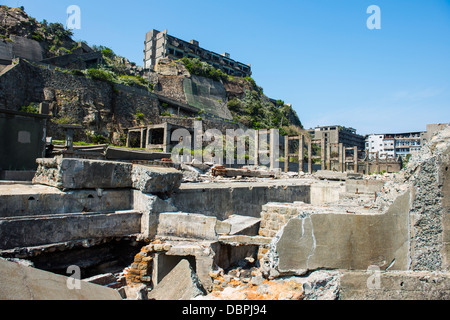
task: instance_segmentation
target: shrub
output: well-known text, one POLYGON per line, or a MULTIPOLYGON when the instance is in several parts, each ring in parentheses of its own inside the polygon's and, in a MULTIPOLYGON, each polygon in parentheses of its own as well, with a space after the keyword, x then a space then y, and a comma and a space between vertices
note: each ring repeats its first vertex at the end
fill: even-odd
POLYGON ((136 119, 141 120, 141 121, 145 119, 145 117, 143 113, 138 109, 137 110, 135 115, 136 119))
POLYGON ((113 75, 109 72, 104 70, 92 68, 91 68, 89 69, 88 70, 88 74, 92 79, 102 81, 111 81, 114 79, 113 75))
POLYGON ((23 112, 32 113, 38 113, 39 111, 39 107, 38 103, 31 102, 28 106, 24 106, 20 107, 19 111, 23 112))

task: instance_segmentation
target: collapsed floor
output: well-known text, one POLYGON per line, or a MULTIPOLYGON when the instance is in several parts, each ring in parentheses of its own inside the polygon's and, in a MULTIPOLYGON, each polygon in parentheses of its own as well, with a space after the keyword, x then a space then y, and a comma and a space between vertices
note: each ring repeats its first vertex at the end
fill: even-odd
POLYGON ((169 166, 159 167, 118 162, 72 159, 42 159, 33 185, 0 184, 0 243, 2 257, 30 266, 64 275, 71 264, 81 266, 81 279, 119 292, 121 298, 134 299, 388 299, 448 299, 450 295, 450 236, 449 199, 450 130, 448 126, 432 139, 408 164, 400 173, 366 176, 320 171, 312 175, 272 172, 260 167, 247 168, 249 177, 227 177, 215 175, 210 164, 184 164, 181 171, 169 166))

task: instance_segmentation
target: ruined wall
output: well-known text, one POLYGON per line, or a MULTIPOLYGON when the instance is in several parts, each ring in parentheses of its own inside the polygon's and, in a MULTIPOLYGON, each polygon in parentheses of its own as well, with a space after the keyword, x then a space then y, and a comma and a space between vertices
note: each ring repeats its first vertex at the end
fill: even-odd
MULTIPOLYGON (((125 128, 138 125, 142 122, 135 117, 138 110, 143 113, 145 119, 158 119, 160 112, 158 99, 154 95, 127 87, 106 82, 89 79, 84 76, 76 76, 47 67, 34 65, 20 59, 19 64, 0 76, 0 108, 17 110, 22 106, 26 106, 33 102, 48 101, 54 116, 82 124, 84 128, 90 131, 110 137, 116 132, 122 133, 125 128)), ((56 126, 50 124, 48 135, 61 138, 61 132, 56 131, 56 126)))

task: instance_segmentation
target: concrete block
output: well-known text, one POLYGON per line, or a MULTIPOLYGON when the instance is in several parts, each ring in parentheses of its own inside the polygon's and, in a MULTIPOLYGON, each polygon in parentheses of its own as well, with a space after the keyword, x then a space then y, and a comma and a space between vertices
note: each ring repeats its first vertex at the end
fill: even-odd
POLYGON ((131 177, 132 183, 133 188, 145 193, 171 193, 178 189, 181 184, 183 176, 182 172, 174 168, 164 167, 149 166, 139 165, 133 165, 132 173, 131 177))
POLYGON ((62 191, 57 188, 43 185, 15 185, 5 186, 0 185, 0 217, 29 216, 47 214, 58 214, 82 212, 100 212, 124 210, 128 210, 132 208, 132 199, 130 190, 126 189, 92 190, 71 190, 66 192, 62 191))
POLYGON ((120 162, 96 160, 61 158, 55 158, 51 159, 37 159, 38 167, 35 177, 33 179, 33 183, 53 186, 63 190, 74 189, 95 189, 100 188, 105 189, 124 188, 128 188, 132 187, 131 178, 132 164, 120 162))
POLYGON ((0 300, 121 300, 121 296, 116 290, 91 283, 83 281, 79 281, 79 290, 74 284, 75 279, 52 273, 0 259, 0 300))
POLYGON ((213 240, 217 239, 216 226, 217 218, 198 214, 178 212, 170 212, 168 213, 161 213, 159 216, 159 222, 157 230, 157 234, 160 236, 168 236, 186 238, 213 240))
POLYGON ((137 190, 132 190, 133 204, 133 208, 141 212, 142 213, 141 224, 141 236, 145 239, 150 239, 154 237, 157 232, 157 228, 159 221, 159 214, 163 212, 174 212, 179 210, 173 206, 170 200, 161 200, 158 196, 141 192, 137 190))
POLYGON ((42 245, 75 240, 108 237, 123 236, 140 233, 141 229, 140 225, 141 217, 141 212, 128 210, 111 213, 85 213, 53 215, 45 215, 25 217, 5 218, 0 219, 0 249, 12 249, 16 247, 25 247, 42 245))
POLYGON ((299 207, 299 214, 296 218, 292 218, 284 227, 281 233, 274 238, 271 251, 279 257, 274 262, 278 271, 282 273, 291 272, 302 274, 308 271, 321 268, 330 269, 365 270, 371 265, 375 265, 384 270, 407 270, 409 266, 409 224, 410 192, 408 191, 398 197, 385 213, 381 214, 377 211, 365 211, 361 209, 355 213, 349 213, 345 207, 341 208, 318 207, 312 206, 310 210, 299 207))
POLYGON ((148 299, 163 300, 189 300, 201 295, 205 295, 206 291, 202 286, 196 274, 186 259, 182 259, 162 280, 148 295, 148 299))
POLYGON ((226 234, 235 235, 244 235, 253 236, 258 234, 261 219, 259 218, 245 216, 239 215, 231 215, 228 219, 224 221, 231 225, 230 231, 226 234))

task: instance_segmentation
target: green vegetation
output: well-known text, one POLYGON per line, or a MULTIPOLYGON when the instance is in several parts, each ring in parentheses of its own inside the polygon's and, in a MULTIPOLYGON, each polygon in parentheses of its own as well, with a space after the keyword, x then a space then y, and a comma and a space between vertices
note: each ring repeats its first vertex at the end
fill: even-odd
POLYGON ((95 80, 104 81, 113 81, 114 77, 113 73, 112 73, 109 71, 101 69, 99 69, 91 68, 87 70, 87 73, 89 77, 95 80))
POLYGON ((160 115, 163 116, 167 116, 171 117, 173 115, 168 111, 164 111, 163 113, 162 111, 160 115))
POLYGON ((76 124, 76 120, 72 117, 66 117, 62 116, 64 117, 55 118, 51 118, 51 121, 57 124, 76 124))
POLYGON ((277 105, 274 105, 267 97, 262 94, 262 90, 258 91, 254 89, 259 87, 253 81, 246 79, 253 88, 253 90, 246 90, 245 96, 242 100, 235 98, 228 101, 228 108, 233 116, 233 120, 237 121, 248 127, 255 129, 265 129, 276 128, 280 129, 280 134, 296 135, 302 127, 293 125, 290 121, 290 119, 295 113, 289 105, 285 105, 281 100, 277 101, 277 105))
POLYGON ((136 118, 137 119, 141 121, 143 121, 145 118, 144 114, 139 110, 141 109, 137 109, 135 116, 136 118))
POLYGON ((207 63, 203 62, 196 58, 191 59, 186 57, 184 57, 178 61, 183 63, 188 71, 193 75, 202 76, 217 81, 229 81, 229 76, 219 69, 215 69, 214 67, 207 63))
POLYGON ((39 103, 33 102, 31 102, 28 106, 24 106, 20 107, 19 111, 23 112, 32 113, 38 113, 39 111, 39 103))

